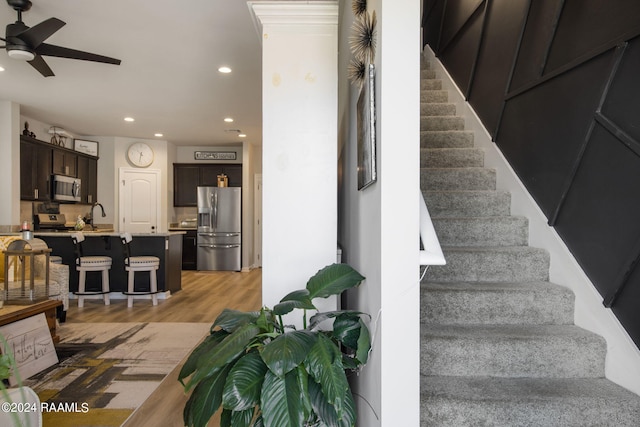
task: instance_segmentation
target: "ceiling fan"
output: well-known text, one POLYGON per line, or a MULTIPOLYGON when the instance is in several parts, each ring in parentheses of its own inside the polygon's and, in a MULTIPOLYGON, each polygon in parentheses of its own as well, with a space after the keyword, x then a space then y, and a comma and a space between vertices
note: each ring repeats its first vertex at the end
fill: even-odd
POLYGON ((9 57, 26 61, 46 78, 55 74, 41 56, 50 56, 119 65, 121 60, 86 52, 44 43, 45 40, 65 25, 66 23, 56 18, 50 18, 32 27, 26 26, 22 21, 22 12, 27 11, 31 8, 32 2, 28 0, 7 0, 8 5, 17 11, 18 17, 16 23, 6 25, 6 38, 0 38, 6 45, 0 47, 6 49, 9 57))

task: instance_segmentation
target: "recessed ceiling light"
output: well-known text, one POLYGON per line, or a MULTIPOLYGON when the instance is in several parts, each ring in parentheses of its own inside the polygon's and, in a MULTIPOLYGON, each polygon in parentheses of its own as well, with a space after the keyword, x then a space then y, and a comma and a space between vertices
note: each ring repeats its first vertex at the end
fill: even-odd
POLYGON ((244 138, 248 135, 241 133, 237 135, 239 136, 237 137, 244 138))
POLYGON ((129 122, 134 122, 135 120, 134 118, 130 117, 126 117, 125 116, 124 121, 129 122))
POLYGON ((218 71, 225 74, 230 73, 232 72, 231 68, 227 66, 223 66, 219 68, 218 67, 218 71))
POLYGON ((226 117, 228 118, 224 118, 224 122, 230 123, 234 121, 234 119, 230 117, 226 117))
POLYGON ((163 134, 161 133, 155 133, 154 136, 157 137, 163 137, 163 134))
POLYGON ((5 70, 1 65, 0 68, 0 72, 5 71, 5 70))

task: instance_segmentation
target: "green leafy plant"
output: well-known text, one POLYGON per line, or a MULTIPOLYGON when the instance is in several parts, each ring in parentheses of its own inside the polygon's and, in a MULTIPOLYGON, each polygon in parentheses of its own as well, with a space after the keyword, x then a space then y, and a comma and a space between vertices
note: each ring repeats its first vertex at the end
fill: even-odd
MULTIPOLYGON (((18 369, 17 364, 8 343, 3 335, 0 335, 0 401, 9 403, 13 402, 7 389, 8 381, 12 374, 13 374, 20 389, 20 394, 23 402, 27 402, 18 369)), ((14 426, 25 426, 17 411, 9 411, 14 426)), ((26 427, 30 426, 29 418, 26 418, 26 427)))
POLYGON ((306 288, 289 293, 272 309, 264 308, 256 312, 243 312, 225 309, 211 326, 211 332, 199 346, 195 348, 181 369, 178 380, 191 395, 184 407, 184 423, 188 426, 205 426, 213 414, 221 408, 221 427, 297 427, 306 426, 349 427, 355 425, 356 411, 346 372, 358 369, 366 363, 371 345, 369 331, 362 319, 364 313, 353 311, 336 311, 317 313, 307 320, 307 310, 317 310, 312 301, 316 298, 324 298, 341 293, 360 284, 364 277, 347 264, 332 264, 318 271, 307 283, 306 288), (303 310, 302 328, 283 324, 283 316, 295 310, 303 310))

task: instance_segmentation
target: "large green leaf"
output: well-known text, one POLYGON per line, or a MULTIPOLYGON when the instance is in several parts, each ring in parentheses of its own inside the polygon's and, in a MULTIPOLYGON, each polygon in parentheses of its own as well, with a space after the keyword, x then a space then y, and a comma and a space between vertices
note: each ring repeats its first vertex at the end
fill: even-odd
POLYGON ((321 323, 329 319, 337 317, 343 315, 357 316, 362 315, 368 315, 365 313, 357 311, 345 310, 337 310, 339 311, 321 312, 316 314, 311 317, 309 321, 309 329, 313 329, 317 327, 321 323))
POLYGON ((201 356, 207 354, 225 338, 229 333, 221 330, 214 332, 205 338, 192 352, 183 366, 178 376, 180 383, 184 386, 183 379, 189 376, 196 370, 198 361, 201 356))
POLYGON ((231 417, 232 411, 228 409, 223 408, 220 419, 220 426, 218 427, 233 427, 231 421, 231 417))
POLYGON ((323 298, 333 295, 339 295, 344 291, 359 285, 364 278, 357 271, 347 264, 332 264, 320 270, 312 277, 308 281, 306 287, 309 292, 310 299, 313 299, 318 297, 323 298))
POLYGON ((351 349, 356 349, 361 326, 360 317, 356 315, 342 314, 337 316, 333 324, 333 337, 351 349))
POLYGON ((342 363, 345 370, 346 371, 352 371, 357 370, 360 365, 359 361, 356 359, 354 355, 350 355, 343 352, 342 357, 342 363))
POLYGON ((353 397, 349 389, 347 393, 342 418, 339 419, 334 407, 330 405, 321 390, 321 386, 313 381, 309 381, 308 390, 309 388, 309 395, 313 409, 323 424, 330 427, 351 427, 355 426, 357 414, 353 397))
POLYGON ((352 313, 348 313, 337 317, 334 323, 334 338, 341 342, 345 346, 355 351, 355 356, 358 362, 365 365, 368 359, 368 354, 371 346, 370 339, 370 334, 368 328, 359 316, 352 313))
POLYGON ((223 393, 223 406, 234 411, 243 411, 254 407, 259 404, 260 394, 267 367, 260 356, 255 350, 241 357, 230 372, 227 378, 223 393))
POLYGON ((272 312, 266 309, 262 309, 258 317, 255 322, 261 329, 267 333, 273 333, 274 329, 275 329, 273 320, 273 316, 272 312))
POLYGON ((281 377, 299 365, 305 358, 310 349, 313 347, 316 341, 316 334, 308 331, 292 331, 281 335, 263 347, 261 354, 262 358, 270 370, 276 375, 281 377))
POLYGON ((220 427, 249 427, 254 417, 254 408, 250 408, 250 409, 243 411, 238 412, 227 409, 223 409, 220 419, 220 427))
POLYGON ((300 390, 301 390, 300 396, 304 409, 305 414, 305 418, 308 419, 308 414, 311 414, 312 410, 311 401, 310 403, 308 388, 309 379, 309 375, 304 366, 299 366, 293 371, 296 372, 300 390))
POLYGON ((288 373, 283 377, 277 376, 268 370, 262 387, 261 400, 261 409, 264 426, 269 427, 301 427, 309 414, 305 411, 305 406, 300 397, 303 392, 300 387, 298 374, 295 370, 288 373))
POLYGON ((358 340, 356 352, 356 359, 363 365, 367 363, 370 349, 371 349, 371 340, 370 333, 368 328, 360 318, 361 327, 360 328, 360 334, 358 340))
POLYGON ((264 422, 262 416, 263 415, 259 415, 254 422, 253 426, 251 427, 264 427, 264 422))
POLYGON ((342 417, 345 406, 346 395, 349 390, 349 387, 342 362, 342 355, 337 345, 328 338, 319 333, 318 338, 316 343, 309 353, 305 361, 305 364, 311 376, 321 385, 322 391, 329 404, 333 405, 339 419, 342 417))
POLYGON ((222 399, 222 392, 227 375, 232 365, 228 365, 209 377, 199 382, 193 391, 184 408, 183 415, 183 419, 185 426, 194 427, 202 427, 206 426, 210 418, 219 409, 222 399))
POLYGON ((246 324, 227 336, 207 354, 203 354, 197 361, 198 368, 185 386, 185 391, 189 390, 196 384, 203 379, 211 375, 228 363, 242 354, 251 341, 261 330, 255 325, 251 324, 246 324))
POLYGON ((283 315, 288 313, 297 308, 311 310, 315 310, 316 308, 312 303, 307 289, 300 289, 292 292, 281 299, 280 303, 274 306, 273 311, 275 315, 283 315))
POLYGON ((219 327, 228 332, 233 332, 240 327, 247 324, 256 322, 261 313, 262 312, 246 312, 229 309, 224 309, 220 315, 216 319, 211 328, 219 327))

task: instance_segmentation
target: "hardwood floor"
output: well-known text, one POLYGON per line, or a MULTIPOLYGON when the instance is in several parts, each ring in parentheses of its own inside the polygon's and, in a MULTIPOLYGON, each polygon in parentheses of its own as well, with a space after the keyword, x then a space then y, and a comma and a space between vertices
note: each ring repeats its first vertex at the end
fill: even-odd
POLYGON ((110 306, 105 306, 101 299, 85 299, 84 308, 77 308, 77 300, 71 300, 67 315, 67 322, 203 322, 213 322, 224 308, 230 308, 246 311, 259 309, 261 305, 261 269, 254 269, 247 273, 226 272, 182 271, 182 290, 165 300, 159 299, 157 306, 152 306, 150 300, 135 300, 133 308, 127 308, 126 299, 111 299, 110 306))
MULTIPOLYGON (((227 272, 206 272, 182 271, 182 290, 165 300, 159 300, 157 306, 152 306, 150 300, 135 300, 133 308, 127 308, 126 299, 112 299, 110 306, 104 306, 101 300, 85 300, 84 308, 77 308, 77 300, 71 300, 67 315, 67 322, 181 322, 212 323, 224 308, 231 308, 244 311, 258 310, 261 306, 261 295, 262 273, 261 269, 254 269, 247 273, 227 272)), ((161 426, 182 426, 182 412, 188 397, 177 379, 178 373, 183 363, 180 363, 164 380, 141 407, 124 423, 122 427, 161 426)), ((211 419, 210 427, 219 427, 219 415, 211 419)))

